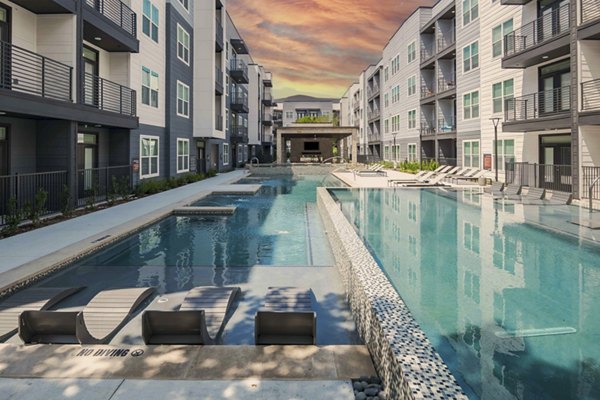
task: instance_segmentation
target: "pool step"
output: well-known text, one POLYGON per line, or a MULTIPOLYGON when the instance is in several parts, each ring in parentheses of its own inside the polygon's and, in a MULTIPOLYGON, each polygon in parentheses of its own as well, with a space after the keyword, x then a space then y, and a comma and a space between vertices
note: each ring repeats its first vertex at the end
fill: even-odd
POLYGON ((238 207, 224 207, 213 206, 191 207, 187 207, 177 208, 173 210, 173 215, 178 216, 201 215, 233 215, 238 207))
POLYGON ((254 195, 261 189, 262 185, 244 184, 232 184, 230 185, 222 185, 215 188, 212 192, 213 195, 225 194, 228 195, 254 195))

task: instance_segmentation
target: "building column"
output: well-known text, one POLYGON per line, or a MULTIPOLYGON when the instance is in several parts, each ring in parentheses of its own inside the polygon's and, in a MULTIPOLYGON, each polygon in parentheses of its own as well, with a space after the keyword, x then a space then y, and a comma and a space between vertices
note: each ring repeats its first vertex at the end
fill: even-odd
POLYGON ((278 129, 277 136, 277 143, 276 160, 277 164, 283 164, 284 162, 284 154, 286 145, 283 141, 283 137, 280 131, 278 129))
POLYGON ((352 163, 357 165, 358 161, 358 147, 359 133, 357 128, 352 129, 352 163))

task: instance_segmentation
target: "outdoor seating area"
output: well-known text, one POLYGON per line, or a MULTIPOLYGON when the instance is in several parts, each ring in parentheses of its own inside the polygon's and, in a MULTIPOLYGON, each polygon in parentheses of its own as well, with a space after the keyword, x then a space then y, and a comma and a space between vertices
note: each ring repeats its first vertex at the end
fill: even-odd
POLYGON ((510 201, 517 202, 524 205, 570 205, 573 200, 573 194, 559 191, 549 191, 543 188, 530 187, 511 184, 507 185, 501 182, 495 182, 488 188, 484 191, 498 201, 510 201))

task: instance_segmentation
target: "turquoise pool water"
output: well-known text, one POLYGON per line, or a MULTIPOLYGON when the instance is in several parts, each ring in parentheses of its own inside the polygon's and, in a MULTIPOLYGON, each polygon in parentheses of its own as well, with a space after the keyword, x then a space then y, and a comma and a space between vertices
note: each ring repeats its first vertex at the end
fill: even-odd
POLYGON ((332 193, 342 205, 343 212, 355 226, 374 256, 429 338, 471 399, 600 399, 600 246, 562 235, 522 222, 522 212, 550 213, 557 209, 549 207, 520 208, 511 204, 502 204, 472 192, 443 192, 432 190, 346 190, 332 189, 332 193))

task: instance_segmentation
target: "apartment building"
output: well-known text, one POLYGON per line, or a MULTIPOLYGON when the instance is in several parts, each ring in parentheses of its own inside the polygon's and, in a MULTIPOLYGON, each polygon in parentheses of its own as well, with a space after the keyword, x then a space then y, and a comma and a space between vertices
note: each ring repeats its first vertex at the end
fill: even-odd
POLYGON ((283 127, 289 126, 306 117, 321 118, 325 121, 332 121, 336 118, 339 118, 339 112, 340 108, 339 99, 319 98, 303 95, 296 95, 285 98, 276 100, 277 108, 282 111, 283 127))
MULTIPOLYGON (((597 44, 600 18, 596 4, 587 0, 571 1, 496 0, 491 2, 440 0, 432 7, 420 7, 404 21, 382 51, 379 76, 381 84, 382 158, 395 161, 433 159, 445 164, 488 169, 492 177, 497 170, 500 179, 574 193, 575 197, 585 197, 592 180, 600 174, 600 140, 597 135, 600 83, 600 69, 596 68, 600 48, 597 44), (515 166, 505 172, 507 163, 515 166)), ((367 100, 360 93, 362 72, 357 89, 348 88, 345 98, 352 92, 355 122, 365 100, 368 111, 375 112, 374 97, 378 71, 374 70, 366 79, 367 100)), ((366 130, 374 133, 370 118, 366 130)))
POLYGON ((249 160, 248 133, 235 130, 240 127, 248 128, 248 114, 253 115, 261 129, 257 136, 260 149, 272 146, 272 135, 262 115, 270 115, 262 96, 271 92, 272 76, 252 62, 247 47, 228 14, 225 1, 151 0, 130 1, 110 0, 8 0, 0 3, 0 36, 2 74, 0 86, 0 176, 4 176, 0 203, 5 203, 7 196, 17 197, 16 173, 30 180, 30 187, 44 187, 53 193, 47 204, 55 209, 62 187, 66 184, 73 197, 80 200, 101 185, 105 190, 114 178, 126 177, 135 183, 145 179, 172 177, 192 171, 228 170, 249 160), (248 64, 254 64, 259 73, 252 93, 248 94, 248 64), (248 97, 258 100, 249 108, 248 97))

